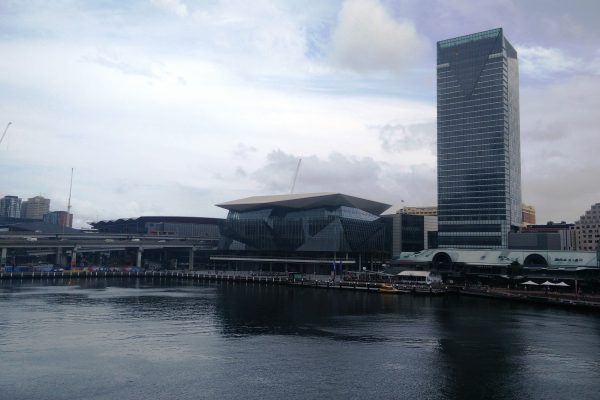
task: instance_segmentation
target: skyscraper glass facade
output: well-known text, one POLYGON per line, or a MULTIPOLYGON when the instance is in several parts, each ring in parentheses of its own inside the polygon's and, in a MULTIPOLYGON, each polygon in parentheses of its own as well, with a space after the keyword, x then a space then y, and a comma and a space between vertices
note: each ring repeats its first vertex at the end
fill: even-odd
POLYGON ((438 247, 474 248, 502 248, 507 246, 508 232, 521 225, 520 139, 519 116, 518 64, 516 51, 503 35, 500 28, 437 42, 438 206, 439 230, 438 247))

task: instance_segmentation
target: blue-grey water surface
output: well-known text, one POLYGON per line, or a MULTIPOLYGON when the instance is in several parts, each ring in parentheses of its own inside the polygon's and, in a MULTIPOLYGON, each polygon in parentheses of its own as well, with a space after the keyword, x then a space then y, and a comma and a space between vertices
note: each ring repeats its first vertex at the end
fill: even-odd
POLYGON ((0 399, 172 399, 303 398, 530 399, 600 399, 600 315, 453 295, 435 298, 235 283, 199 283, 117 279, 99 280, 0 282, 0 399))

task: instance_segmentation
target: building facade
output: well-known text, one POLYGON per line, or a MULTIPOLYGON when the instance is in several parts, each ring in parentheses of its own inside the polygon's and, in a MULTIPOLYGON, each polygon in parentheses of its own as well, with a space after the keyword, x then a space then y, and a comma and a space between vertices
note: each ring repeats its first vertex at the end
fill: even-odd
POLYGON ((529 205, 523 204, 522 205, 522 222, 523 226, 535 225, 536 223, 536 212, 535 207, 529 205))
POLYGON ((50 199, 45 198, 41 196, 36 196, 34 197, 22 202, 21 213, 21 218, 36 219, 42 220, 45 214, 49 213, 50 207, 50 199))
POLYGON ((136 218, 125 218, 114 220, 101 221, 90 223, 94 228, 103 233, 110 233, 140 235, 167 236, 202 238, 208 241, 219 241, 221 237, 220 234, 220 227, 224 221, 218 218, 192 217, 170 216, 143 216, 136 218))
POLYGON ((439 247, 474 248, 507 248, 508 233, 519 228, 522 222, 521 196, 519 102, 518 64, 516 51, 503 34, 501 28, 437 42, 437 90, 438 210, 439 226, 438 241, 439 247))
POLYGON ((575 235, 574 224, 569 224, 563 221, 559 223, 550 222, 544 225, 527 225, 522 229, 522 233, 532 233, 553 234, 558 235, 560 242, 559 250, 576 250, 575 242, 576 244, 575 235))
POLYGON ((17 196, 8 195, 0 199, 0 217, 17 218, 21 218, 21 206, 22 200, 17 196))
POLYGON ((219 204, 217 205, 229 211, 223 229, 223 235, 231 240, 244 244, 247 251, 281 255, 286 256, 301 254, 338 254, 386 252, 386 223, 380 218, 380 214, 391 206, 390 205, 337 193, 311 193, 305 194, 258 196, 219 204))
POLYGON ((437 247, 437 239, 438 223, 437 216, 429 215, 406 213, 404 208, 397 211, 394 215, 388 217, 393 217, 392 230, 392 258, 399 257, 402 252, 418 252, 427 249, 437 247))
POLYGON ((73 214, 69 213, 65 211, 53 211, 43 215, 43 220, 47 223, 64 227, 71 228, 73 220, 73 214))
POLYGON ((438 209, 436 206, 414 207, 405 206, 398 211, 398 213, 403 214, 413 215, 430 216, 437 216, 438 214, 438 209))
POLYGON ((590 209, 586 211, 574 225, 575 249, 582 251, 596 251, 598 248, 598 244, 600 237, 600 203, 593 204, 590 209))
POLYGON ((424 216, 420 215, 405 214, 398 212, 393 217, 393 231, 392 257, 399 257, 402 252, 417 252, 423 250, 425 247, 426 236, 424 224, 424 216))

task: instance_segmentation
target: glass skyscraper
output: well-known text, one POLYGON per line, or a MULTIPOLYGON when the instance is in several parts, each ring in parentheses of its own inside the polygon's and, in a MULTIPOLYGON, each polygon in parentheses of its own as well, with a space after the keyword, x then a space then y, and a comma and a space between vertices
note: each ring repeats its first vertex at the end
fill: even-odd
POLYGON ((437 93, 438 209, 439 226, 438 247, 475 248, 503 248, 507 246, 507 233, 521 225, 521 187, 518 66, 517 53, 500 28, 437 42, 437 93))

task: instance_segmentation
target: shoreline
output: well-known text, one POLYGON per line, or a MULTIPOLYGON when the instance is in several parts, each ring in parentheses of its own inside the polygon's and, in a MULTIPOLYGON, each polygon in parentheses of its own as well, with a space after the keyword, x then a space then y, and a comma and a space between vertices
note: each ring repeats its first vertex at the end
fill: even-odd
POLYGON ((220 273, 208 273, 173 271, 116 272, 63 271, 61 272, 0 272, 0 280, 21 280, 66 279, 139 278, 155 278, 169 280, 214 281, 284 285, 292 287, 313 288, 336 290, 348 290, 378 293, 382 295, 402 295, 406 294, 432 296, 451 295, 459 295, 533 304, 600 312, 600 301, 593 301, 582 299, 575 299, 537 293, 527 293, 502 289, 468 289, 456 286, 447 286, 442 289, 431 289, 427 287, 411 286, 406 286, 397 291, 382 287, 382 283, 349 281, 303 280, 299 281, 291 280, 286 276, 273 276, 263 275, 220 273))
POLYGON ((561 298, 553 295, 535 294, 527 294, 511 292, 507 292, 504 290, 497 290, 491 289, 486 291, 470 289, 460 289, 459 293, 467 296, 487 298, 491 298, 501 300, 533 304, 563 307, 574 309, 589 310, 600 312, 600 302, 578 299, 561 298))

